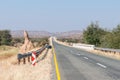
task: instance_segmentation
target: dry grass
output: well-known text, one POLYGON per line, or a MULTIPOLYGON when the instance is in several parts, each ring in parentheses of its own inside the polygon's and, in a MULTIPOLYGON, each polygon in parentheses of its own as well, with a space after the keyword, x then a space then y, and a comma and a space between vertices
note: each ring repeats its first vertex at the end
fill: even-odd
POLYGON ((120 60, 120 53, 115 53, 111 52, 110 54, 110 52, 106 52, 95 50, 86 50, 95 54, 96 54, 108 57, 115 59, 120 60))
MULTIPOLYGON (((51 50, 50 50, 47 55, 45 59, 40 61, 41 62, 39 62, 34 66, 30 64, 32 63, 28 63, 24 65, 22 64, 18 65, 18 64, 13 65, 15 64, 11 64, 16 60, 17 61, 15 56, 12 57, 5 60, 0 61, 0 71, 1 75, 0 76, 0 80, 50 80, 51 70, 51 59, 52 57, 51 50)), ((43 54, 45 53, 44 51, 43 54)))
MULTIPOLYGON (((41 60, 34 66, 30 63, 25 64, 25 65, 21 63, 20 65, 16 64, 17 62, 17 55, 12 56, 12 57, 1 60, 0 61, 0 71, 1 75, 0 76, 0 80, 51 80, 51 74, 52 66, 51 64, 52 52, 53 51, 49 50, 47 56, 46 55, 45 59, 41 60)), ((45 54, 46 50, 40 55, 39 59, 40 58, 45 54)), ((35 48, 34 50, 36 50, 35 48)))
POLYGON ((55 39, 56 42, 63 45, 68 46, 70 47, 69 43, 56 40, 55 39))
POLYGON ((0 46, 0 60, 5 59, 17 54, 18 52, 18 48, 12 47, 13 46, 8 46, 2 45, 4 46, 0 46))

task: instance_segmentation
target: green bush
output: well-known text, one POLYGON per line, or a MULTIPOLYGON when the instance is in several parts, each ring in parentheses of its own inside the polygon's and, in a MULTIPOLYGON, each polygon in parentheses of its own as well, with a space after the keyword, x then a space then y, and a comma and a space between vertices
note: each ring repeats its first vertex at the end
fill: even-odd
POLYGON ((12 37, 9 30, 1 30, 0 33, 0 45, 11 45, 12 37))
POLYGON ((86 28, 88 29, 84 30, 83 35, 83 42, 89 44, 95 45, 96 46, 100 46, 101 45, 101 41, 100 40, 102 37, 103 36, 107 33, 106 32, 104 29, 100 28, 98 24, 96 23, 97 24, 92 23, 86 28))

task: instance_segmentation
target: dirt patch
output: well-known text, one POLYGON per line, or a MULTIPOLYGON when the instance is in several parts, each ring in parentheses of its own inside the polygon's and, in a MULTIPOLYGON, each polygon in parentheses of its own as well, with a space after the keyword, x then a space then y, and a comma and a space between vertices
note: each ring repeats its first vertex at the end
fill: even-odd
POLYGON ((10 56, 14 56, 10 54, 9 55, 5 56, 7 55, 2 55, 0 56, 0 60, 6 59, 12 57, 10 56))

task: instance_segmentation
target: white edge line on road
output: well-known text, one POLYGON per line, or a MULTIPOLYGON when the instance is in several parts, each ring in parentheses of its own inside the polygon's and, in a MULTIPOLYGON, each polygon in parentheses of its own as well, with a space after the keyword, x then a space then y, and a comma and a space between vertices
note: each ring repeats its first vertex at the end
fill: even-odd
POLYGON ((98 65, 104 68, 106 68, 108 67, 100 63, 95 63, 98 65))
POLYGON ((86 57, 84 57, 84 59, 89 59, 86 57))

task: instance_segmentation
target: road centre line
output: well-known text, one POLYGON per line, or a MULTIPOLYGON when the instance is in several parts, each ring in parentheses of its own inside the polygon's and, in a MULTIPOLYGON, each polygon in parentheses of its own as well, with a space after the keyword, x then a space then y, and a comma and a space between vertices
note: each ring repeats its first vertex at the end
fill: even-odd
POLYGON ((84 59, 89 59, 86 57, 84 57, 84 59))
MULTIPOLYGON (((100 63, 96 63, 97 65, 103 68, 107 68, 108 67, 100 63)), ((83 57, 83 58, 88 60, 90 58, 86 57, 83 57)), ((78 53, 74 55, 81 56, 79 55, 82 55, 78 53)), ((74 54, 73 52, 72 54, 74 54)), ((72 51, 71 50, 71 52, 72 52, 72 51)))
POLYGON ((95 63, 98 65, 104 68, 106 68, 108 67, 100 63, 95 63))

